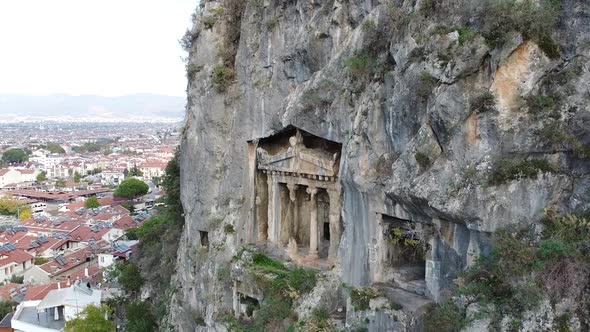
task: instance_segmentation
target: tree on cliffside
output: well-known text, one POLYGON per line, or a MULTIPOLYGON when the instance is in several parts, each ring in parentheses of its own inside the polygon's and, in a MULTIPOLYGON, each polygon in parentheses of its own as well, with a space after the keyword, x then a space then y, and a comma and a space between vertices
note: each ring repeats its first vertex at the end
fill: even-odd
MULTIPOLYGON (((167 194, 165 198, 166 206, 161 209, 161 214, 145 222, 135 231, 128 233, 140 239, 138 254, 132 257, 132 263, 136 263, 141 273, 142 280, 144 279, 147 286, 153 289, 153 296, 149 302, 144 302, 155 316, 156 321, 160 321, 165 316, 172 293, 169 286, 172 275, 176 270, 175 262, 184 223, 183 209, 180 199, 180 177, 179 154, 178 149, 175 156, 168 164, 165 175, 162 179, 162 187, 167 194)), ((138 327, 138 331, 141 326, 137 324, 132 312, 128 310, 127 323, 138 327)), ((122 285, 124 283, 119 279, 122 285)))
POLYGON ((134 199, 135 198, 147 194, 149 190, 149 186, 142 181, 134 178, 130 178, 123 181, 115 191, 114 196, 120 198, 134 199))

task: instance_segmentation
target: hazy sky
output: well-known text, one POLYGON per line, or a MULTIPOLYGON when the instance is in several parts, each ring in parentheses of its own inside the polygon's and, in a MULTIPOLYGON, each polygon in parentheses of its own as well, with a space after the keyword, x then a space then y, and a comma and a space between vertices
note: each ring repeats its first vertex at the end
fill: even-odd
POLYGON ((179 57, 186 55, 177 42, 190 24, 190 16, 198 4, 198 0, 0 0, 0 94, 12 93, 27 94, 93 94, 110 96, 137 93, 149 93, 184 96, 186 83, 184 65, 179 57))

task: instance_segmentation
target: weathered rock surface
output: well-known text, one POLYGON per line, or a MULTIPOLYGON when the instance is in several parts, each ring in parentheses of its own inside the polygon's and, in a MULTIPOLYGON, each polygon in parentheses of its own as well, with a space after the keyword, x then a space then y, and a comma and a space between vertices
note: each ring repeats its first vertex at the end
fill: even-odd
MULTIPOLYGON (((517 34, 500 48, 491 49, 480 35, 461 43, 457 30, 440 35, 435 28, 469 25, 469 13, 480 5, 480 1, 460 0, 439 1, 435 12, 421 14, 419 1, 335 0, 259 0, 246 2, 240 25, 239 42, 235 59, 235 80, 225 93, 217 92, 212 83, 215 67, 222 64, 219 47, 227 26, 219 20, 209 28, 204 22, 223 1, 203 1, 196 19, 188 63, 200 68, 188 82, 188 101, 181 160, 182 200, 187 221, 178 253, 176 288, 170 321, 178 331, 193 331, 202 318, 206 326, 196 330, 223 331, 221 323, 232 307, 231 283, 223 277, 239 247, 257 238, 251 214, 255 196, 249 172, 248 143, 267 136, 290 125, 342 145, 339 181, 343 192, 343 232, 331 286, 322 285, 326 291, 342 283, 359 286, 393 282, 384 252, 387 245, 385 219, 390 217, 431 226, 424 278, 429 298, 438 300, 458 273, 489 249, 488 238, 493 231, 511 224, 532 224, 538 222, 547 207, 566 213, 584 211, 590 207, 588 196, 590 164, 565 143, 545 141, 536 133, 556 118, 583 145, 590 143, 590 67, 590 9, 585 1, 563 0, 562 20, 553 36, 563 50, 557 59, 549 59, 537 45, 517 34), (496 163, 503 158, 517 159, 544 158, 550 162, 555 171, 492 186, 486 182, 496 163), (358 51, 374 46, 377 42, 376 71, 353 76, 345 64, 358 51), (527 112, 527 98, 541 94, 563 93, 552 117, 527 112), (483 113, 474 108, 475 100, 487 90, 495 96, 495 107, 483 113), (372 36, 371 23, 379 31, 389 29, 387 34, 372 36), (204 231, 208 239, 208 248, 200 247, 204 231), (556 81, 567 76, 564 84, 556 81), (433 86, 425 86, 430 77, 433 86)), ((371 331, 398 329, 399 324, 377 313, 371 331)), ((305 301, 333 305, 318 292, 305 301)), ((532 331, 547 325, 531 322, 526 329, 532 331)))

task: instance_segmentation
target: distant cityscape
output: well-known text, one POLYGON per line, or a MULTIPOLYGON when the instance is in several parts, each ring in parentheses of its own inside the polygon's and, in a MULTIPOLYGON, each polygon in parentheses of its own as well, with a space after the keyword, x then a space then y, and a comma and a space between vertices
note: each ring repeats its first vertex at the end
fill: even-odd
POLYGON ((0 189, 5 190, 27 189, 47 191, 51 190, 72 191, 115 187, 133 171, 145 180, 150 181, 161 177, 169 160, 173 157, 175 148, 178 144, 180 124, 134 123, 117 124, 109 123, 24 123, 20 124, 0 124, 0 153, 3 157, 0 172, 0 189), (23 160, 7 159, 6 154, 11 151, 23 151, 25 155, 23 160), (45 181, 37 181, 41 173, 45 181))
POLYGON ((66 322, 73 319, 88 306, 99 306, 103 302, 122 293, 117 282, 109 282, 108 275, 119 262, 125 262, 137 251, 138 239, 130 234, 152 216, 159 214, 159 206, 164 206, 164 192, 160 186, 170 160, 174 158, 179 139, 180 123, 47 123, 28 123, 0 124, 0 277, 0 303, 16 304, 16 310, 5 316, 0 325, 7 324, 20 331, 63 331, 66 322), (134 183, 137 193, 116 194, 126 183, 134 183))

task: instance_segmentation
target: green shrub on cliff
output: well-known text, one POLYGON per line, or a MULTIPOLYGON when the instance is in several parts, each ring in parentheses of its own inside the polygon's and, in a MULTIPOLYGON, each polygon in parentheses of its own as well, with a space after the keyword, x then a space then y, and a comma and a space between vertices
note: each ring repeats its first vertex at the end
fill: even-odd
POLYGON ((424 328, 425 332, 458 332, 467 325, 467 323, 464 310, 451 301, 447 301, 437 305, 431 305, 427 307, 424 317, 424 328))
POLYGON ((213 85, 215 89, 218 93, 224 93, 227 89, 233 82, 235 74, 232 68, 226 67, 222 65, 218 65, 213 68, 212 79, 213 85))
POLYGON ((432 90, 436 87, 437 83, 437 79, 427 72, 422 72, 419 78, 419 83, 416 91, 417 95, 422 101, 426 102, 430 96, 432 92, 432 90))
POLYGON ((488 178, 488 185, 494 186, 499 185, 521 178, 531 178, 535 179, 539 173, 554 172, 547 160, 543 159, 526 160, 519 162, 507 159, 503 159, 497 162, 488 178))
POLYGON ((553 58, 559 57, 560 53, 559 47, 550 36, 557 23, 560 9, 560 1, 556 0, 542 0, 538 1, 528 0, 488 0, 485 5, 481 15, 484 20, 483 34, 488 44, 493 47, 498 47, 506 42, 510 32, 517 31, 526 39, 535 41, 548 57, 553 58))
POLYGON ((316 284, 316 275, 313 271, 298 267, 292 268, 288 268, 281 263, 261 253, 244 248, 235 256, 238 260, 246 250, 252 253, 252 263, 248 266, 248 270, 256 281, 257 286, 261 288, 264 294, 264 298, 258 308, 253 309, 255 312, 251 321, 237 321, 232 318, 228 318, 231 331, 272 331, 279 330, 284 326, 286 322, 294 323, 297 319, 292 307, 294 301, 304 294, 312 290, 316 284))
POLYGON ((356 50, 353 55, 344 62, 346 68, 350 75, 356 80, 367 79, 374 75, 375 61, 373 57, 366 51, 360 50, 356 50))

